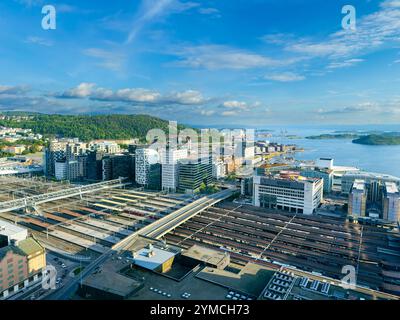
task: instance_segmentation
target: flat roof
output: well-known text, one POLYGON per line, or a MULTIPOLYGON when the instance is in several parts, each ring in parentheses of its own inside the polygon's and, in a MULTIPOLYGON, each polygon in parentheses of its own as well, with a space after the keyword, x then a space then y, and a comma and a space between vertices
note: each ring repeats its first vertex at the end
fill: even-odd
POLYGON ((393 182, 385 182, 386 190, 387 193, 396 193, 398 192, 398 188, 396 184, 393 182))
POLYGON ((365 181, 363 180, 356 179, 353 184, 353 187, 351 188, 358 190, 363 191, 365 187, 365 181))
POLYGON ((353 177, 363 179, 369 179, 367 178, 374 179, 384 179, 400 182, 400 178, 398 177, 387 174, 378 173, 372 172, 361 171, 357 172, 350 172, 346 173, 343 177, 345 178, 349 177, 353 177))
POLYGON ((134 259, 135 264, 144 268, 148 269, 153 270, 176 255, 176 253, 166 250, 160 249, 156 247, 152 247, 151 249, 147 248, 143 248, 136 252, 136 255, 134 259), (154 255, 149 255, 150 251, 152 251, 154 255))
POLYGON ((0 235, 3 235, 9 237, 15 234, 22 232, 27 232, 27 228, 23 228, 15 224, 13 224, 3 220, 0 220, 0 235))
POLYGON ((222 260, 226 258, 226 253, 211 249, 197 245, 193 245, 193 246, 189 248, 182 253, 182 255, 201 261, 214 265, 218 265, 222 260))

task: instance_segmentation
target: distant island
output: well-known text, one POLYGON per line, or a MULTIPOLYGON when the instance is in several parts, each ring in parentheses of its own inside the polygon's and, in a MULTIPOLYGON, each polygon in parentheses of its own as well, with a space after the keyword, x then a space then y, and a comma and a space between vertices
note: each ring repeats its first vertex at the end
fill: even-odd
POLYGON ((360 137, 352 141, 353 143, 367 145, 400 145, 400 134, 397 134, 393 133, 391 134, 374 134, 360 137))
POLYGON ((360 135, 359 134, 349 133, 336 133, 334 134, 324 134, 309 136, 304 137, 307 139, 321 140, 332 139, 355 139, 360 137, 360 135))

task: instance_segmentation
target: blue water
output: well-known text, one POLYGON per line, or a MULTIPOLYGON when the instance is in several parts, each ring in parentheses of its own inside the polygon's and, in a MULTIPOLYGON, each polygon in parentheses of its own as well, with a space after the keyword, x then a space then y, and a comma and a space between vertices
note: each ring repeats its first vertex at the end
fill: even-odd
POLYGON ((296 153, 295 158, 299 160, 314 160, 320 157, 330 157, 334 159, 334 164, 337 165, 358 167, 363 170, 389 174, 400 177, 400 145, 394 146, 373 146, 356 144, 352 143, 351 139, 315 140, 305 139, 305 136, 329 133, 339 130, 370 130, 393 131, 400 131, 400 126, 392 126, 368 126, 314 127, 281 127, 277 128, 271 127, 262 128, 272 130, 273 138, 266 138, 266 140, 287 144, 294 144, 305 149, 305 151, 296 153), (299 139, 289 139, 281 136, 280 131, 284 129, 286 134, 299 136, 299 139))

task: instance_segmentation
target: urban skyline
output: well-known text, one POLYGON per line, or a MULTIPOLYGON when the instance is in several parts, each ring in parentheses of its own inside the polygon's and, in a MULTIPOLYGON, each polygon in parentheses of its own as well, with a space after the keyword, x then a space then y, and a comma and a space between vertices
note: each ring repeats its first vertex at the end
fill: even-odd
POLYGON ((107 4, 81 0, 78 7, 74 1, 53 1, 57 24, 55 30, 42 30, 42 7, 47 4, 41 0, 7 0, 0 4, 0 40, 6 45, 2 47, 0 86, 0 109, 34 111, 49 113, 143 113, 191 124, 264 126, 270 124, 326 123, 332 124, 400 123, 399 108, 400 98, 397 92, 399 77, 400 3, 396 0, 372 1, 356 1, 352 3, 356 11, 356 30, 345 30, 342 26, 344 1, 327 2, 315 1, 249 1, 196 1, 168 0, 117 1, 107 4))

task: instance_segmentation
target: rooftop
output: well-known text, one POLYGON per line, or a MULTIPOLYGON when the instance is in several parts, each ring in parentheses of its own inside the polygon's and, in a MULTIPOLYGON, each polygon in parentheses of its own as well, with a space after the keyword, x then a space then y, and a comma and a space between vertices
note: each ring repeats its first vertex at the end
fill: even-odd
POLYGON ((43 252, 44 250, 44 248, 33 238, 31 237, 21 241, 18 243, 18 247, 24 254, 28 256, 38 254, 43 252))
POLYGON ((15 234, 22 232, 26 232, 28 230, 15 224, 13 224, 3 220, 0 220, 0 235, 6 236, 9 237, 15 234))
POLYGON ((197 245, 193 245, 193 246, 187 249, 183 254, 184 255, 203 262, 214 265, 218 265, 222 260, 226 258, 226 254, 222 252, 204 247, 197 245))
POLYGON ((354 181, 353 185, 353 189, 361 191, 364 191, 365 187, 365 182, 364 180, 360 180, 358 179, 354 181))
POLYGON ((344 177, 348 177, 352 178, 353 177, 357 179, 357 178, 366 179, 376 179, 389 180, 397 182, 400 182, 400 178, 398 177, 386 174, 372 172, 360 171, 358 172, 349 172, 344 175, 344 177))
POLYGON ((136 254, 134 258, 135 264, 147 269, 153 270, 158 267, 162 264, 175 256, 175 253, 167 250, 156 248, 158 247, 153 247, 149 248, 143 248, 136 252, 136 254))
POLYGON ((397 185, 393 182, 385 182, 386 190, 387 193, 392 193, 390 194, 398 193, 398 189, 397 185))

